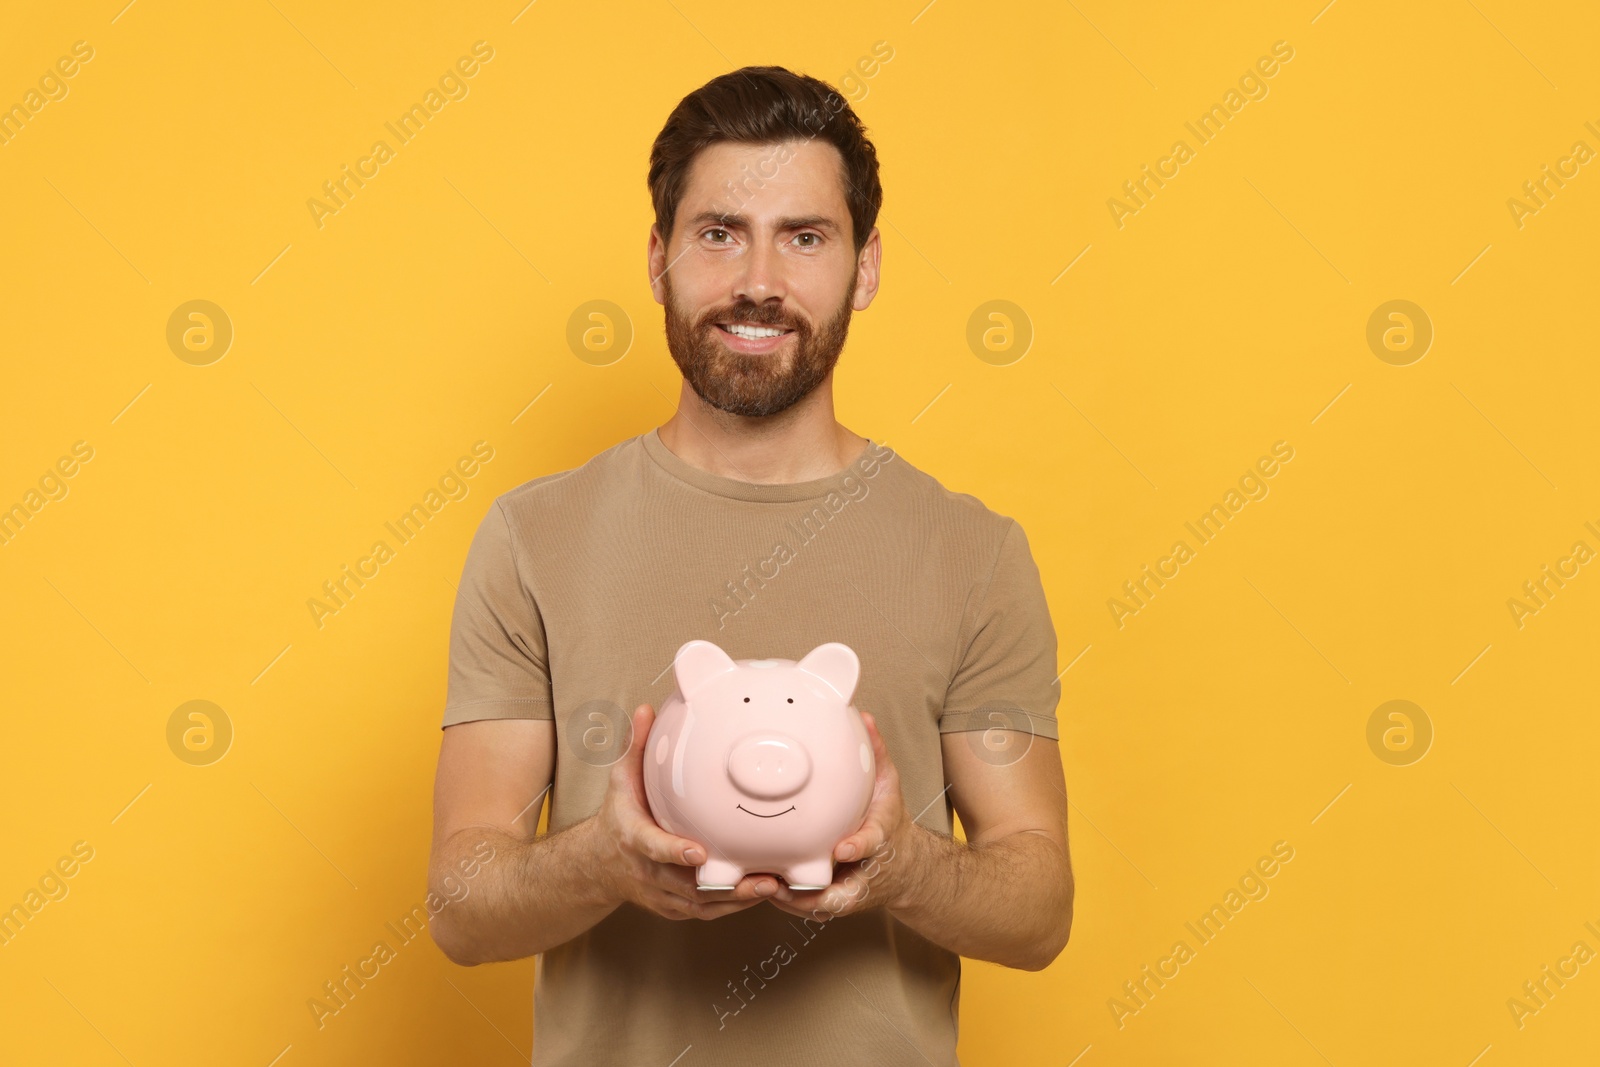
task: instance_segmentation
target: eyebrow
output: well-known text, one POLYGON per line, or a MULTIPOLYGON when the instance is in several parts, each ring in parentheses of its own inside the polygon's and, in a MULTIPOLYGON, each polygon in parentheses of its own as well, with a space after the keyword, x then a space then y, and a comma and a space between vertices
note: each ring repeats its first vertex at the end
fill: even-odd
MULTIPOLYGON (((738 213, 721 213, 713 211, 703 211, 688 219, 688 226, 697 230, 701 227, 713 224, 721 226, 747 229, 751 229, 751 221, 748 216, 738 213)), ((830 217, 819 215, 783 217, 776 220, 779 230, 791 230, 807 228, 821 229, 837 235, 840 231, 839 227, 830 217)))

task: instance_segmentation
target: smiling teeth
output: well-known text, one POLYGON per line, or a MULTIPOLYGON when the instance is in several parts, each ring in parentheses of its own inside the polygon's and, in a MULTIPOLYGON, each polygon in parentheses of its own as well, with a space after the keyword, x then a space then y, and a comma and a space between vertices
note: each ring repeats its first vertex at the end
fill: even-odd
POLYGON ((744 338, 755 339, 779 336, 790 331, 775 328, 757 327, 740 324, 732 324, 724 327, 728 332, 744 338))

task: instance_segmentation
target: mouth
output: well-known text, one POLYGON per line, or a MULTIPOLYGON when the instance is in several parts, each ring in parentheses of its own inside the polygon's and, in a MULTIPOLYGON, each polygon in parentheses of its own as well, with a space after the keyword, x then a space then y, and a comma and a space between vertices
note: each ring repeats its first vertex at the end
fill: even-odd
POLYGON ((741 322, 719 323, 714 324, 725 344, 736 351, 754 354, 770 352, 778 348, 795 330, 779 326, 766 326, 741 322))
POLYGON ((774 818, 791 811, 795 810, 795 806, 791 805, 791 807, 780 812, 770 815, 762 815, 744 808, 741 804, 735 806, 740 810, 744 811, 757 817, 766 818, 774 818))

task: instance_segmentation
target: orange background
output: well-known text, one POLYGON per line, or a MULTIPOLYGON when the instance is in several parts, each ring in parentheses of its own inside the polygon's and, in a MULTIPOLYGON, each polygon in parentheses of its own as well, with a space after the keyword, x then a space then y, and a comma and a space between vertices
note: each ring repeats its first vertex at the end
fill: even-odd
POLYGON ((1520 1019, 1507 1003, 1582 943, 1600 951, 1600 886, 1593 780, 1599 577, 1572 549, 1600 550, 1593 306, 1600 177, 1572 148, 1600 149, 1594 8, 1574 3, 1230 4, 1225 12, 1114 5, 814 5, 806 14, 723 2, 314 6, 297 0, 214 5, 110 2, 13 9, 0 36, 0 104, 40 102, 0 145, 6 255, 0 261, 0 506, 24 505, 27 521, 0 545, 8 669, 0 907, 25 902, 60 859, 74 872, 0 951, 0 1060, 9 1063, 515 1063, 529 1050, 533 961, 461 970, 419 938, 319 1030, 306 1003, 422 899, 450 613, 469 537, 494 496, 666 420, 679 387, 646 282, 648 146, 676 100, 720 71, 773 62, 846 85, 883 158, 884 289, 855 326, 837 376, 841 420, 1025 526, 1060 634, 1062 735, 1079 897, 1071 946, 1042 974, 966 964, 960 1046, 963 1064, 1556 1064, 1592 1054, 1600 988, 1592 961, 1520 1019), (321 226, 307 205, 480 40, 493 51, 452 99, 321 226), (482 440, 493 455, 347 604, 318 623, 306 605, 482 440), (1281 840, 1294 851, 1208 945, 1186 930, 1281 840), (1186 531, 1280 441, 1293 450, 1208 544, 1186 531), (1280 41, 1291 51, 1207 144, 1185 127, 1226 97, 1280 41), (1107 606, 1182 539, 1194 554, 1131 615, 1107 606), (595 299, 620 308, 611 351, 574 349, 568 320, 595 299), (1194 955, 1141 1004, 1123 990, 1182 939, 1194 955), (1123 191, 1183 139, 1192 155, 1141 205, 1123 191), (197 299, 221 309, 188 349, 167 339, 173 312, 197 299), (1509 606, 1549 565, 1570 575, 1532 614, 1509 606), (1532 214, 1509 206, 1550 165, 1569 176, 1532 214), (41 80, 81 40, 94 54, 59 82, 41 80), (209 733, 183 712, 196 699, 211 702, 209 733))

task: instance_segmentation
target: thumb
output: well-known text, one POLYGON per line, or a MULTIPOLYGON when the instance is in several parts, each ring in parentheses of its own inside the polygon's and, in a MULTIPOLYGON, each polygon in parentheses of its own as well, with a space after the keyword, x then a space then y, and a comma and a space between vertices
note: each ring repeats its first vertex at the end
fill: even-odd
POLYGON ((641 704, 635 709, 631 722, 631 734, 629 747, 622 757, 613 764, 611 769, 613 781, 625 789, 643 806, 646 800, 643 788, 643 764, 644 752, 654 720, 654 709, 648 704, 641 704))
POLYGON ((893 768, 885 742, 877 728, 875 719, 870 712, 863 711, 860 714, 870 741, 878 775, 881 776, 893 768))

